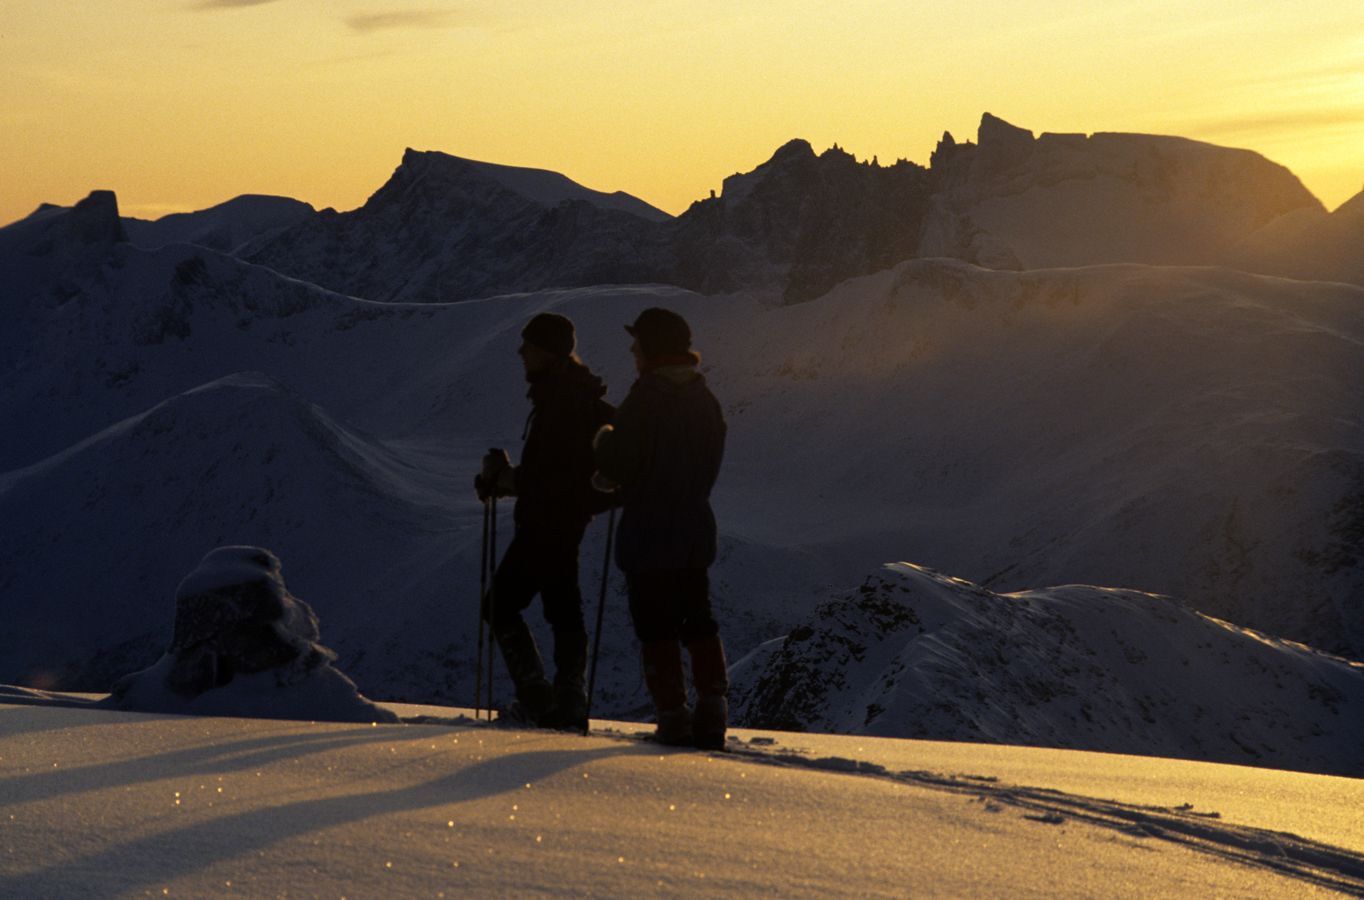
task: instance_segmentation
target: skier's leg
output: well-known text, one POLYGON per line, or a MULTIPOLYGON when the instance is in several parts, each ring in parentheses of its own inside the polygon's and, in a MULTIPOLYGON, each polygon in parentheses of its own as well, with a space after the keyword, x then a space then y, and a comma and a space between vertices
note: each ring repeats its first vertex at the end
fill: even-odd
POLYGON ((707 571, 700 569, 677 573, 677 583, 681 589, 683 610, 682 637, 691 658, 693 684, 697 697, 693 720, 694 741, 697 747, 703 749, 720 749, 724 745, 728 714, 727 692, 729 686, 725 653, 711 607, 707 571))
POLYGON ((541 583, 541 595, 546 619, 553 631, 554 647, 554 703, 541 722, 548 727, 580 729, 586 725, 587 701, 585 686, 588 640, 583 618, 582 597, 578 577, 579 534, 568 536, 562 544, 544 557, 546 571, 541 583))
POLYGON ((513 539, 494 576, 485 612, 515 686, 519 716, 533 720, 548 708, 552 698, 552 689, 545 676, 543 662, 533 637, 522 615, 539 588, 535 575, 536 555, 533 543, 519 534, 513 539))
POLYGON ((688 744, 692 742, 692 714, 687 702, 676 611, 676 593, 670 576, 673 572, 627 574, 630 611, 636 634, 640 641, 645 681, 656 709, 658 723, 655 738, 663 744, 688 744))

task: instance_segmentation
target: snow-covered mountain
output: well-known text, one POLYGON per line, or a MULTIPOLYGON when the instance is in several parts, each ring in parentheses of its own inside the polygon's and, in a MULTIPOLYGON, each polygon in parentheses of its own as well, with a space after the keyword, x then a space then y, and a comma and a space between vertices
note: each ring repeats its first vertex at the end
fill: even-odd
MULTIPOLYGON (((180 244, 149 252, 122 241, 115 199, 102 193, 70 210, 47 209, 0 231, 0 303, 7 321, 0 343, 0 520, 21 525, 0 548, 0 615, 7 621, 0 679, 107 690, 107 677, 150 664, 164 644, 174 586, 206 552, 225 542, 267 546, 282 558, 292 590, 316 609, 340 666, 370 697, 463 700, 470 696, 480 512, 468 483, 488 445, 518 449, 526 408, 515 349, 520 328, 533 313, 553 308, 578 322, 580 349, 620 400, 634 375, 622 326, 646 306, 667 305, 686 315, 730 424, 729 452, 715 499, 723 536, 713 587, 734 658, 805 623, 831 591, 846 590, 886 560, 907 558, 1002 592, 1081 582, 1159 592, 1221 619, 1359 658, 1364 654, 1364 476, 1364 288, 1253 276, 1231 270, 1122 265, 1023 272, 990 271, 952 260, 917 260, 850 282, 809 303, 775 307, 747 294, 708 297, 660 285, 543 292, 452 304, 375 303, 344 296, 208 249, 180 244)), ((616 577, 597 692, 603 712, 632 712, 646 703, 616 577)), ((585 591, 594 596, 602 527, 594 524, 583 550, 585 591)))
POLYGON ((949 133, 940 143, 931 160, 937 185, 917 256, 951 256, 993 268, 1028 269, 1119 262, 1177 265, 1217 264, 1226 260, 1234 246, 1274 220, 1298 211, 1325 211, 1291 172, 1251 151, 1230 149, 1177 137, 1134 134, 1033 134, 986 113, 981 120, 977 144, 956 144, 949 133))
POLYGON ((126 217, 123 221, 128 238, 135 245, 148 249, 154 249, 173 243, 190 243, 225 252, 232 252, 249 241, 298 223, 316 212, 311 205, 290 198, 265 195, 243 195, 201 211, 168 215, 152 221, 126 217))
POLYGON ((439 302, 481 297, 496 293, 619 282, 656 281, 655 225, 669 216, 626 193, 605 194, 585 188, 556 173, 481 163, 439 153, 408 150, 390 180, 359 209, 341 214, 327 209, 282 232, 263 237, 240 250, 240 257, 342 293, 387 302, 439 302))
POLYGON ((671 227, 667 281, 709 294, 745 290, 773 293, 788 303, 815 299, 846 278, 884 269, 915 254, 931 192, 929 171, 903 159, 885 168, 876 161, 860 162, 836 146, 817 156, 808 142, 794 139, 753 171, 726 177, 720 196, 694 203, 671 227))
POLYGON ((1364 284, 1364 193, 1360 193, 1330 214, 1317 207, 1304 207, 1279 217, 1249 236, 1232 250, 1229 259, 1232 264, 1245 269, 1293 278, 1326 280, 1364 284))
POLYGON ((1072 586, 1001 595, 914 565, 889 564, 854 591, 823 605, 784 639, 767 643, 738 667, 744 691, 736 700, 737 717, 752 727, 1070 748, 1259 765, 1358 776, 1364 773, 1364 663, 1354 663, 1204 616, 1164 597, 1134 591, 1072 586))
POLYGON ((1130 134, 1034 135, 986 113, 974 145, 944 136, 927 169, 902 159, 889 166, 858 160, 836 146, 818 155, 803 139, 790 141, 754 170, 726 178, 720 194, 697 202, 675 219, 627 195, 592 192, 555 173, 474 162, 439 153, 408 151, 393 177, 361 208, 348 214, 325 210, 284 231, 263 236, 240 250, 241 257, 336 291, 375 300, 431 302, 606 283, 666 283, 709 294, 748 290, 794 303, 816 298, 849 277, 873 273, 910 258, 952 257, 990 268, 1025 269, 1121 262, 1169 265, 1235 264, 1258 271, 1355 282, 1364 243, 1355 215, 1345 209, 1330 217, 1293 174, 1257 154, 1174 137, 1130 134))

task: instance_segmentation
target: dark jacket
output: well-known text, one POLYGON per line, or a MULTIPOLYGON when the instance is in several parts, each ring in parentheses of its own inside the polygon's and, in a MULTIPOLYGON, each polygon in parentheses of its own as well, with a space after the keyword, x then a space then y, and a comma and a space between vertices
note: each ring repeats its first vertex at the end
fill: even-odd
POLYGON ((622 486, 623 506, 617 534, 616 564, 626 573, 706 568, 716 557, 716 523, 708 498, 719 472, 727 429, 720 406, 701 375, 691 366, 672 366, 647 372, 636 381, 616 414, 613 429, 597 439, 596 464, 602 475, 622 486))
POLYGON ((536 375, 527 394, 532 403, 520 463, 515 470, 515 522, 518 529, 571 533, 580 533, 600 505, 600 495, 590 485, 595 466, 592 451, 592 439, 600 426, 611 421, 615 409, 602 399, 606 391, 603 381, 575 359, 569 361, 536 375))

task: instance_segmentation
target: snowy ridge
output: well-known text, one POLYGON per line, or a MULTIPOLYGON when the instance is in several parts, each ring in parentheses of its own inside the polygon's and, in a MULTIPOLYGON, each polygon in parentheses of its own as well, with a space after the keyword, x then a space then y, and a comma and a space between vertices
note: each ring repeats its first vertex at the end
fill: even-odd
POLYGON ((753 727, 1071 748, 1291 768, 1359 777, 1364 765, 1364 666, 1202 616, 1163 597, 1132 591, 1071 586, 1001 595, 921 567, 902 563, 889 565, 851 594, 822 606, 782 641, 774 641, 744 664, 738 718, 753 727))

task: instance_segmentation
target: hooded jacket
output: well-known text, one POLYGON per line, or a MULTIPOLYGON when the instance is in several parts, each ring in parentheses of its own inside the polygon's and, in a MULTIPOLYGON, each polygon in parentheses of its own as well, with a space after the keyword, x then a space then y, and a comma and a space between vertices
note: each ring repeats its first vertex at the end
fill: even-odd
POLYGON ((612 430, 603 432, 596 443, 596 464, 602 475, 621 486, 622 512, 617 533, 616 563, 626 573, 706 568, 716 559, 717 531, 709 496, 719 472, 727 429, 720 406, 703 377, 692 365, 665 366, 645 373, 636 381, 617 412, 612 430))
POLYGON ((601 379, 574 358, 535 375, 527 392, 533 406, 527 424, 520 464, 515 468, 515 522, 518 528, 542 531, 581 532, 600 505, 599 494, 590 486, 594 467, 592 440, 599 426, 611 421, 615 409, 602 398, 607 391, 601 379))

